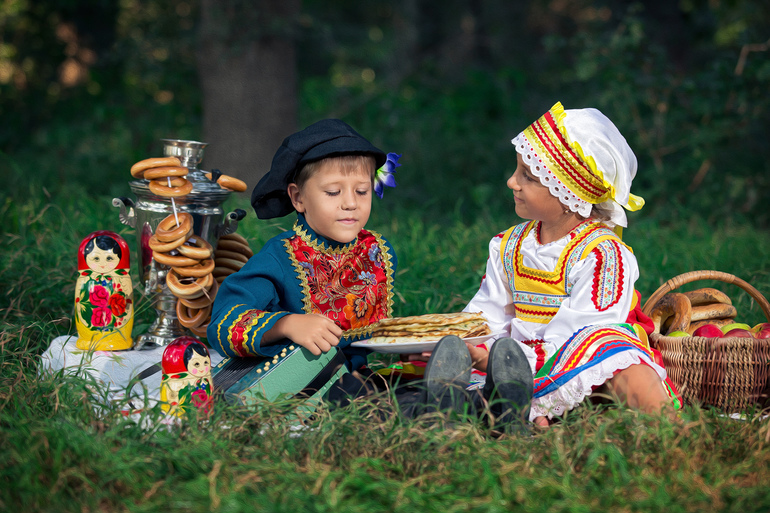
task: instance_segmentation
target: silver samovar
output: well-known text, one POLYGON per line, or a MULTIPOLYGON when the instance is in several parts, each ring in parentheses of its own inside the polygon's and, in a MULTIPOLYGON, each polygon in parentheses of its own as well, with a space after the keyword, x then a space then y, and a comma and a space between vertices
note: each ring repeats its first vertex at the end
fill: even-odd
POLYGON ((193 189, 188 195, 174 199, 158 196, 150 192, 148 180, 136 180, 128 183, 136 198, 135 202, 125 197, 113 198, 112 205, 120 208, 119 218, 121 222, 136 229, 138 256, 139 275, 144 295, 149 297, 158 316, 147 332, 136 337, 135 349, 149 349, 167 345, 178 337, 191 334, 179 323, 176 313, 176 298, 166 285, 167 266, 159 264, 154 260, 148 242, 160 222, 173 212, 174 203, 178 212, 192 214, 195 235, 203 238, 216 248, 218 237, 236 232, 238 222, 247 214, 244 210, 238 209, 225 215, 222 205, 231 193, 208 179, 197 167, 203 157, 203 150, 208 143, 171 139, 162 139, 164 157, 178 157, 182 165, 190 169, 186 179, 193 183, 193 189))

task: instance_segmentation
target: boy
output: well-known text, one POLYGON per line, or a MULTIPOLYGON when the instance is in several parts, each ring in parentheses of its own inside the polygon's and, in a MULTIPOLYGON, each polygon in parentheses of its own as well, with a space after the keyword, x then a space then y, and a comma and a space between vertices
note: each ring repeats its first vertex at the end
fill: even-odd
POLYGON ((366 372, 366 349, 349 347, 351 342, 369 337, 371 324, 392 315, 393 285, 397 261, 393 247, 379 234, 365 229, 370 213, 376 171, 388 162, 393 168, 397 164, 341 120, 327 119, 318 122, 286 138, 274 157, 270 170, 259 182, 252 193, 252 204, 260 220, 280 217, 296 211, 297 219, 292 229, 271 239, 240 271, 227 277, 218 291, 207 333, 209 342, 223 355, 233 357, 277 357, 297 345, 317 356, 339 347, 347 370, 366 372))

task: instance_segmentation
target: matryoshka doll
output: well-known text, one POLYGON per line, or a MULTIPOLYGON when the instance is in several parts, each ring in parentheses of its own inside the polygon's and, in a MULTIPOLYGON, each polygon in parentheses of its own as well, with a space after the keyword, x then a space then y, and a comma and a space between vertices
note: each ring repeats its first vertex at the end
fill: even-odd
POLYGON ((191 406, 199 409, 204 413, 210 413, 212 405, 213 383, 211 375, 211 359, 207 347, 197 339, 193 337, 186 336, 177 338, 165 348, 162 358, 162 376, 160 394, 163 410, 168 413, 181 416, 185 414, 191 406))
POLYGON ((132 332, 134 316, 133 303, 133 289, 130 273, 130 253, 126 241, 117 233, 105 230, 93 232, 81 241, 78 254, 78 274, 75 290, 75 319, 78 335, 77 348, 84 350, 126 350, 133 346, 132 332))

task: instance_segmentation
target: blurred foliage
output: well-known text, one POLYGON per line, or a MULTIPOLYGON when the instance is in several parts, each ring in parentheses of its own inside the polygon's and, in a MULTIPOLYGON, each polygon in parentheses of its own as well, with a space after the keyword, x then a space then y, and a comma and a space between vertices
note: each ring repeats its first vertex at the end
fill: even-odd
MULTIPOLYGON (((376 0, 329 2, 306 0, 293 28, 281 27, 296 36, 300 89, 300 127, 323 117, 342 117, 384 149, 403 154, 398 184, 377 207, 389 212, 397 206, 422 206, 427 217, 455 219, 455 211, 469 218, 512 216, 510 198, 504 183, 514 161, 509 140, 558 100, 567 108, 596 107, 604 111, 625 134, 641 162, 634 190, 649 202, 640 215, 662 222, 699 217, 713 224, 726 219, 767 227, 770 217, 765 206, 770 200, 770 148, 763 144, 770 117, 769 3, 746 0, 690 0, 640 3, 622 0, 539 2, 401 0, 395 3, 376 0)), ((10 185, 0 192, 0 204, 44 187, 53 195, 68 194, 87 183, 92 193, 124 194, 128 167, 136 160, 159 154, 161 138, 201 139, 201 101, 196 68, 197 23, 201 6, 197 0, 124 0, 118 3, 101 0, 8 0, 0 6, 0 142, 0 169, 10 185)), ((259 4, 245 26, 256 33, 274 29, 259 26, 259 4)))

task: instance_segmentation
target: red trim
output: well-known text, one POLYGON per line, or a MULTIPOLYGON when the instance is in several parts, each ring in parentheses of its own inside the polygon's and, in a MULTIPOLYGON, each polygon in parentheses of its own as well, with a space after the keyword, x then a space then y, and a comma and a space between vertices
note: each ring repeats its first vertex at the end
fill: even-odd
MULTIPOLYGON (((548 145, 541 139, 544 146, 557 160, 563 163, 562 168, 568 175, 580 185, 590 194, 599 197, 603 196, 607 191, 600 188, 592 184, 584 178, 579 169, 575 168, 569 160, 565 159, 553 145, 549 138, 547 142, 552 144, 548 145)), ((583 170, 591 176, 596 177, 580 158, 567 143, 549 110, 543 117, 551 129, 554 133, 564 152, 568 154, 579 163, 583 170)))

